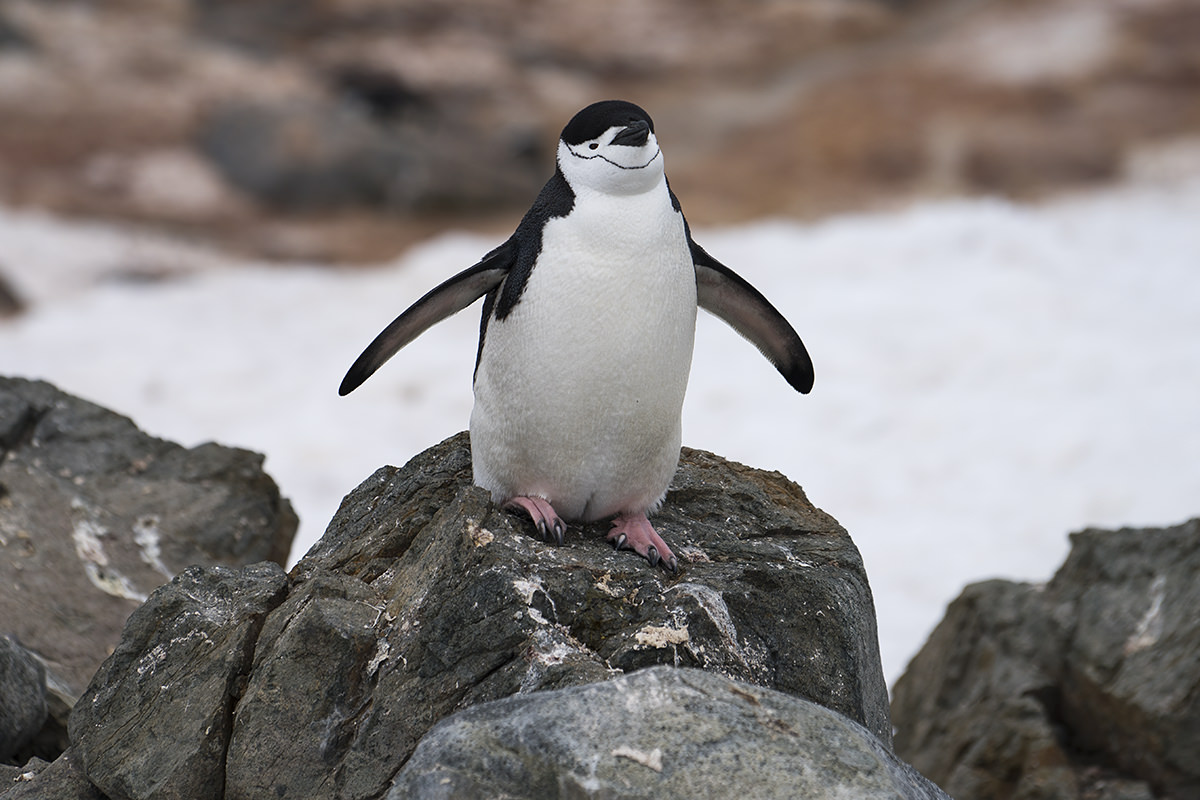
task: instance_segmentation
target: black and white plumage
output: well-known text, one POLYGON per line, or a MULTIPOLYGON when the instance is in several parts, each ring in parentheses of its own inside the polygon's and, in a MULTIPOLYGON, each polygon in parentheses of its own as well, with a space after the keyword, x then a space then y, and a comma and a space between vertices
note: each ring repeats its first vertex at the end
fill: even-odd
POLYGON ((659 507, 677 467, 681 442, 681 411, 690 369, 698 305, 722 318, 757 347, 795 389, 806 394, 813 385, 813 366, 803 343, 782 315, 753 287, 694 243, 676 197, 669 189, 652 120, 639 106, 623 101, 604 101, 584 108, 565 126, 558 146, 556 170, 510 238, 471 267, 437 286, 392 322, 356 360, 341 383, 340 394, 350 393, 396 352, 434 324, 485 296, 474 382, 475 403, 470 422, 474 480, 500 504, 526 510, 543 536, 562 540, 566 520, 590 521, 615 517, 608 539, 670 569, 677 570, 678 560, 646 518, 659 507))

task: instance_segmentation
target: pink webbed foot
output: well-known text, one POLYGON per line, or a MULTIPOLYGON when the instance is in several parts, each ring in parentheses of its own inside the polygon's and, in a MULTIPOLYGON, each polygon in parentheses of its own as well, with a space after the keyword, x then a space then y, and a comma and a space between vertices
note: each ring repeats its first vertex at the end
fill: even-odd
POLYGON ((503 504, 504 509, 520 509, 528 513, 542 539, 547 542, 552 535, 557 545, 562 545, 566 525, 545 498, 530 496, 517 496, 510 499, 503 504))
POLYGON ((631 549, 648 560, 651 566, 662 565, 664 569, 673 572, 678 572, 678 560, 669 547, 654 529, 644 513, 621 513, 614 518, 611 529, 607 536, 607 540, 614 544, 615 549, 631 549))

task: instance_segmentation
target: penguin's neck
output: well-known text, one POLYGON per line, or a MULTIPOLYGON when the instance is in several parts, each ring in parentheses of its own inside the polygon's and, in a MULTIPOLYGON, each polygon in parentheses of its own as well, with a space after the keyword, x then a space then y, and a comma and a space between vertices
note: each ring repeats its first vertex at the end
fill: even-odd
POLYGON ((607 248, 623 243, 636 248, 659 246, 664 235, 673 235, 677 226, 665 178, 660 172, 658 182, 645 192, 618 195, 587 188, 575 189, 575 205, 571 212, 572 226, 586 240, 600 243, 607 248))

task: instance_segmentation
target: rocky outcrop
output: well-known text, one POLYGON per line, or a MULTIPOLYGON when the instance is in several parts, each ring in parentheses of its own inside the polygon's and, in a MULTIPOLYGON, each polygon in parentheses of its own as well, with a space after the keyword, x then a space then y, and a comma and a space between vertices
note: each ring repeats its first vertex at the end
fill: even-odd
POLYGON ((39 382, 0 378, 0 586, 0 633, 11 635, 45 667, 51 722, 59 732, 33 751, 51 758, 62 749, 67 712, 119 639, 126 619, 152 591, 191 564, 241 565, 267 560, 284 563, 297 525, 295 514, 274 483, 262 470, 262 455, 209 443, 189 449, 144 434, 128 419, 39 382))
POLYGON ((69 748, 52 763, 47 763, 35 758, 21 767, 0 765, 0 796, 7 800, 98 800, 109 800, 88 779, 74 750, 69 748))
POLYGON ((113 798, 141 797, 220 798, 225 780, 225 752, 233 723, 233 710, 254 656, 255 643, 267 613, 279 604, 288 583, 281 567, 267 561, 238 571, 223 567, 189 568, 132 614, 118 649, 106 660, 71 715, 71 740, 88 775, 113 798))
MULTIPOLYGON (((721 691, 737 699, 740 731, 748 751, 796 748, 814 730, 842 731, 810 763, 832 765, 843 756, 881 781, 907 781, 920 792, 933 791, 889 756, 891 730, 879 659, 871 596, 859 555, 844 530, 785 478, 688 449, 656 525, 679 554, 682 570, 672 576, 606 544, 603 525, 572 527, 560 548, 535 539, 528 519, 496 509, 485 492, 471 485, 469 441, 462 433, 420 455, 403 468, 382 468, 347 497, 322 539, 287 577, 271 566, 190 569, 159 589, 129 620, 120 644, 98 672, 71 717, 71 754, 93 785, 111 799, 176 796, 381 798, 432 727, 456 712, 514 696, 544 699, 544 691, 598 684, 654 666, 698 668, 721 676, 721 691), (817 713, 783 696, 801 697, 831 710, 817 713)), ((663 693, 682 698, 714 690, 703 676, 677 681, 656 672, 663 693)), ((684 723, 662 713, 662 736, 675 737, 684 723)), ((651 685, 637 682, 597 691, 609 695, 651 685)), ((592 739, 579 749, 609 746, 608 738, 592 739)), ((701 707, 689 700, 688 720, 698 719, 701 707)))
POLYGON ((762 800, 832 800, 849 797, 858 800, 949 800, 947 795, 894 755, 878 738, 843 716, 806 700, 708 672, 659 666, 604 682, 510 698, 472 707, 439 723, 425 736, 389 791, 387 800, 415 798, 540 800, 549 797, 600 797, 616 800, 653 797, 662 800, 747 796, 762 800))
POLYGON ((0 634, 0 763, 8 762, 29 743, 41 728, 47 715, 45 671, 41 663, 31 654, 9 637, 0 634))
POLYGON ((1169 529, 1086 531, 1072 536, 1072 553, 1046 586, 993 581, 967 587, 895 686, 893 706, 897 752, 958 798, 1061 798, 1065 800, 1123 800, 1200 797, 1200 616, 1200 519, 1169 529))

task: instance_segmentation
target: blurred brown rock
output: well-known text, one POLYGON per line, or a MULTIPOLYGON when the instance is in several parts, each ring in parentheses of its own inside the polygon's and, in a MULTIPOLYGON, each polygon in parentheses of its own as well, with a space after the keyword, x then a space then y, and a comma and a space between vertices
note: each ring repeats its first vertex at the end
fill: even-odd
POLYGON ((106 3, 6 0, 0 17, 0 202, 171 226, 270 256, 356 259, 384 257, 434 224, 513 221, 551 171, 555 136, 575 109, 606 96, 628 97, 651 110, 668 151, 669 174, 694 223, 731 222, 767 215, 811 216, 928 196, 981 192, 1026 197, 1113 181, 1144 151, 1200 136, 1200 5, 1194 0, 1099 4, 1086 0, 884 0, 743 4, 720 0, 570 4, 549 2, 393 0, 295 4, 276 0, 123 0, 106 3), (301 252, 275 246, 299 221, 311 231, 301 252))

